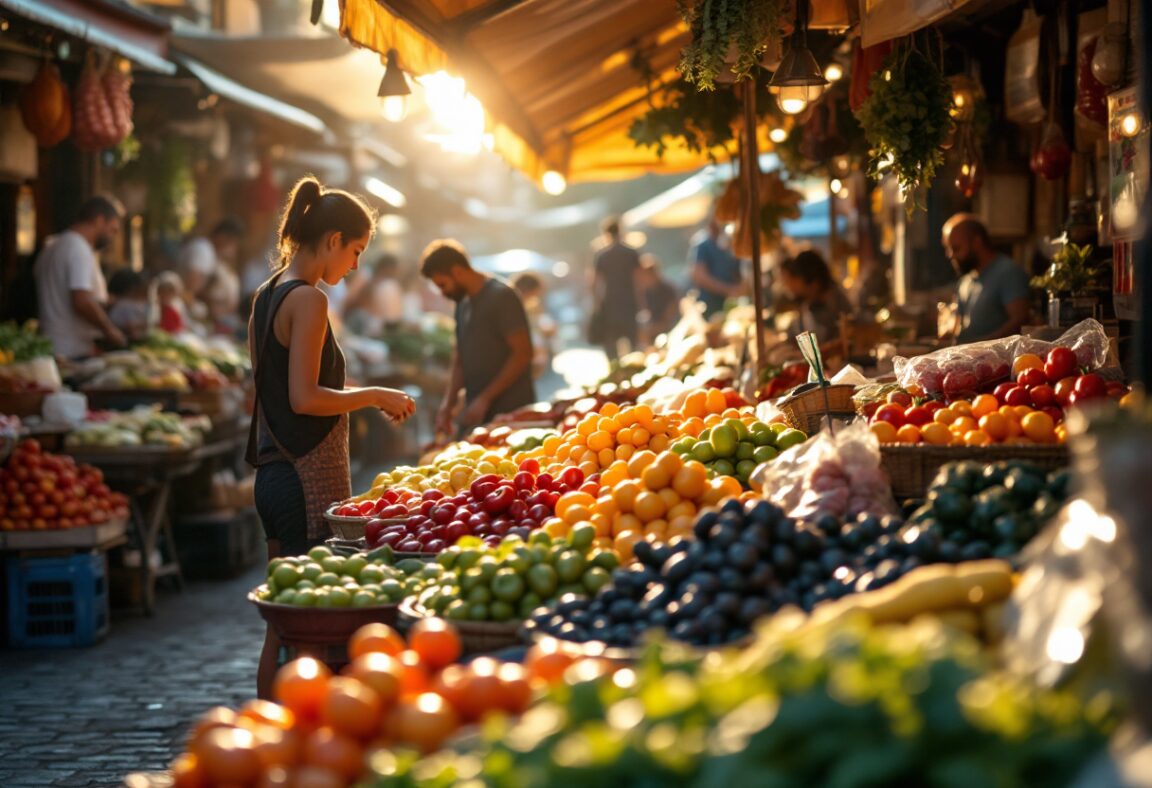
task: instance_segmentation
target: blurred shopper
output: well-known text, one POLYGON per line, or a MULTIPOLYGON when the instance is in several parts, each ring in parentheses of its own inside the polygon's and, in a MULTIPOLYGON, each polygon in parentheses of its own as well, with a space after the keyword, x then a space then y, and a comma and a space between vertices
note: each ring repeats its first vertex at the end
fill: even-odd
POLYGON ((106 282, 96 253, 107 248, 119 234, 125 213, 122 205, 112 197, 96 196, 81 205, 75 221, 67 230, 49 239, 34 264, 40 331, 52 341, 55 354, 63 359, 93 355, 97 338, 102 337, 113 345, 125 345, 125 335, 108 317, 105 307, 108 297, 106 282))
MULTIPOLYGON (((351 495, 348 443, 348 413, 363 408, 379 408, 392 420, 402 422, 415 412, 415 402, 401 391, 382 388, 345 388, 345 359, 328 322, 326 296, 317 286, 321 281, 333 284, 357 267, 359 257, 371 239, 376 217, 360 198, 343 191, 324 189, 316 179, 308 177, 296 183, 281 221, 279 244, 281 266, 257 293, 248 332, 255 379, 255 406, 246 457, 256 468, 255 497, 257 510, 267 536, 269 558, 302 554, 331 535, 323 514, 328 505, 351 495)), ((257 680, 259 698, 270 698, 280 642, 269 628, 259 665, 257 680)))
POLYGON ((455 302, 456 338, 450 369, 450 378, 445 397, 436 417, 436 429, 439 434, 457 435, 488 421, 498 414, 512 411, 536 401, 532 375, 533 352, 529 324, 525 309, 516 293, 508 285, 473 269, 463 247, 454 240, 437 240, 423 251, 420 273, 432 282, 445 297, 455 302), (459 429, 453 429, 453 415, 457 408, 461 387, 465 393, 463 408, 455 420, 459 429))
POLYGON ((114 273, 108 281, 108 288, 111 304, 108 311, 109 318, 123 333, 128 341, 139 341, 146 337, 152 312, 149 286, 143 275, 128 268, 122 268, 114 273))
POLYGON ((689 259, 691 282, 697 292, 698 299, 704 306, 704 317, 707 319, 722 311, 727 300, 741 296, 744 291, 744 277, 740 260, 731 252, 731 243, 722 225, 714 218, 709 220, 705 235, 691 249, 689 259))
POLYGON ((595 254, 592 274, 593 308, 590 318, 589 340, 603 348, 610 361, 619 357, 623 342, 631 349, 637 342, 638 315, 639 308, 637 296, 640 259, 638 251, 622 242, 619 219, 609 218, 602 223, 603 247, 595 254))
POLYGON ((837 339, 840 334, 840 316, 852 314, 851 305, 843 291, 834 279, 827 263, 818 252, 807 250, 784 260, 780 266, 780 281, 783 286, 799 304, 799 314, 788 331, 789 337, 793 339, 801 333, 808 331, 815 333, 818 342, 823 345, 837 339))
POLYGON ((641 285, 640 290, 642 339, 647 344, 651 344, 657 336, 670 330, 678 321, 680 315, 679 308, 680 293, 676 285, 664 276, 659 260, 654 254, 641 255, 640 281, 641 285))
POLYGON ((158 325, 161 330, 171 334, 181 333, 186 329, 185 312, 183 297, 183 283, 179 276, 174 271, 164 271, 157 277, 156 286, 156 292, 159 315, 158 325))
POLYGON ((957 288, 957 309, 959 322, 958 343, 968 343, 1011 336, 1019 333, 1030 313, 1030 293, 1029 276, 1015 261, 992 246, 987 229, 974 214, 960 213, 951 217, 943 227, 943 244, 950 261, 960 277, 957 288))
POLYGON ((216 224, 207 237, 196 237, 188 240, 180 250, 178 268, 184 283, 185 296, 192 318, 203 324, 209 333, 233 333, 238 326, 241 291, 239 278, 236 269, 240 246, 246 231, 244 224, 237 218, 227 217, 216 224))
POLYGON ((533 349, 533 377, 538 378, 550 368, 552 355, 552 341, 556 333, 557 327, 555 320, 548 313, 544 298, 544 286, 540 277, 532 272, 524 272, 514 278, 512 285, 520 297, 527 315, 532 335, 533 349))
POLYGON ((404 289, 399 279, 399 261, 394 255, 386 253, 380 256, 372 270, 371 279, 361 287, 344 313, 344 322, 348 329, 359 336, 380 337, 389 330, 399 327, 404 319, 404 289))

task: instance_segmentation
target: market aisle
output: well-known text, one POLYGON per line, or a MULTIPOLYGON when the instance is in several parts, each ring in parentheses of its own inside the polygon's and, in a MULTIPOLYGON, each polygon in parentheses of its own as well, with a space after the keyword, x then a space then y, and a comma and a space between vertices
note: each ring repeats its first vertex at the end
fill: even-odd
POLYGON ((263 636, 263 622, 244 596, 263 579, 262 563, 231 580, 190 582, 184 594, 162 590, 155 618, 114 613, 111 632, 103 643, 89 649, 38 651, 0 650, 0 753, 0 786, 118 786, 127 772, 164 769, 181 748, 187 728, 202 711, 219 704, 235 707, 255 695, 256 662, 263 636))

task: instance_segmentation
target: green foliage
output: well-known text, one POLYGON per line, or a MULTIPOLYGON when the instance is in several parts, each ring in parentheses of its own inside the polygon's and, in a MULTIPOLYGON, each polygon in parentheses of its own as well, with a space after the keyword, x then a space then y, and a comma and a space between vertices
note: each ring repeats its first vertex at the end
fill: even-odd
POLYGON ((50 357, 54 354, 51 340, 47 337, 38 334, 38 324, 34 321, 28 321, 22 325, 12 321, 0 323, 0 356, 9 362, 24 362, 43 357, 50 357))
MULTIPOLYGON (((639 148, 653 148, 661 158, 671 144, 676 143, 694 153, 706 152, 714 161, 718 153, 729 154, 734 148, 734 126, 741 115, 741 101, 730 87, 724 86, 717 90, 699 91, 686 80, 679 80, 665 87, 658 105, 653 105, 646 114, 636 119, 629 128, 628 135, 639 148)), ((757 80, 757 107, 761 109, 760 117, 766 116, 771 97, 763 80, 757 80)))
POLYGON ((479 734, 452 751, 415 762, 393 756, 376 765, 375 785, 427 787, 461 784, 515 788, 554 785, 598 787, 608 785, 651 786, 980 786, 1067 785, 1104 745, 1109 720, 1067 692, 1045 691, 989 669, 976 643, 929 620, 904 627, 872 627, 859 620, 843 620, 829 627, 795 629, 772 622, 745 650, 696 659, 670 646, 653 646, 626 676, 597 678, 559 686, 517 722, 490 720, 479 734))
POLYGON ((858 117, 868 143, 872 146, 872 162, 874 171, 879 174, 885 170, 884 162, 891 161, 890 170, 897 178, 906 197, 912 197, 908 207, 910 213, 917 206, 914 195, 919 188, 929 186, 943 160, 941 145, 946 141, 951 125, 952 91, 937 61, 921 52, 913 41, 895 48, 870 81, 871 95, 861 108, 858 117))
POLYGON ((1054 293, 1079 294, 1091 289, 1102 270, 1103 266, 1092 264, 1091 259, 1094 248, 1090 245, 1078 245, 1067 242, 1062 249, 1054 255, 1050 269, 1042 276, 1034 277, 1031 282, 1032 287, 1054 293))
POLYGON ((692 40, 682 53, 679 69, 687 81, 703 91, 713 91, 718 76, 725 70, 730 50, 734 50, 736 61, 730 68, 737 81, 749 78, 770 42, 779 39, 782 18, 790 5, 782 0, 677 0, 678 11, 692 32, 692 40))

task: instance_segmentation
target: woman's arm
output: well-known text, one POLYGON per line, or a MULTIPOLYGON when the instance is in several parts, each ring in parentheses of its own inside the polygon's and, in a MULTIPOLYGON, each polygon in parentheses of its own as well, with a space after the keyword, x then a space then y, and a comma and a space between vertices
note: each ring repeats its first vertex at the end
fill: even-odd
POLYGON ((382 388, 353 388, 337 390, 320 386, 318 382, 322 352, 327 329, 327 297, 314 287, 300 287, 292 291, 285 299, 281 309, 289 329, 289 397, 292 410, 301 415, 324 416, 342 415, 361 408, 376 407, 386 411, 391 417, 402 420, 415 411, 411 399, 401 392, 382 388))

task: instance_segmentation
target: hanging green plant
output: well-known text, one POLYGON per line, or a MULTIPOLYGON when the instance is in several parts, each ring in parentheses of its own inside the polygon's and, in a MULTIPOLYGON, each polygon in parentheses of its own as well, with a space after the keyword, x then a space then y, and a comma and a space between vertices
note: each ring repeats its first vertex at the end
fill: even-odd
POLYGON ((713 90, 720 75, 728 68, 738 81, 748 78, 770 44, 780 39, 782 22, 789 5, 785 0, 677 0, 678 12, 691 31, 692 39, 683 51, 679 67, 685 79, 704 92, 713 90), (730 53, 735 61, 729 64, 730 53))
POLYGON ((1096 283, 1096 279, 1103 271, 1105 267, 1092 262, 1093 249, 1092 245, 1078 245, 1066 242, 1062 249, 1054 255, 1049 270, 1042 276, 1034 277, 1031 281, 1032 287, 1054 293, 1061 293, 1076 296, 1092 290, 1096 283))
MULTIPOLYGON (((633 121, 627 134, 639 148, 653 148, 661 159, 671 144, 677 144, 694 153, 706 152, 714 162, 720 154, 727 159, 735 149, 735 124, 741 113, 741 102, 728 85, 712 91, 700 91, 683 79, 671 83, 661 91, 658 100, 654 97, 647 113, 633 121)), ((763 117, 769 114, 770 98, 765 80, 757 80, 757 107, 764 108, 758 115, 763 117)))
POLYGON ((888 170, 896 176, 908 202, 909 213, 918 206, 915 194, 919 188, 929 186, 943 160, 942 146, 947 144, 951 126, 952 90, 940 67, 938 58, 924 53, 912 38, 894 49, 870 81, 871 95, 861 108, 857 116, 871 149, 872 167, 877 176, 888 170))

